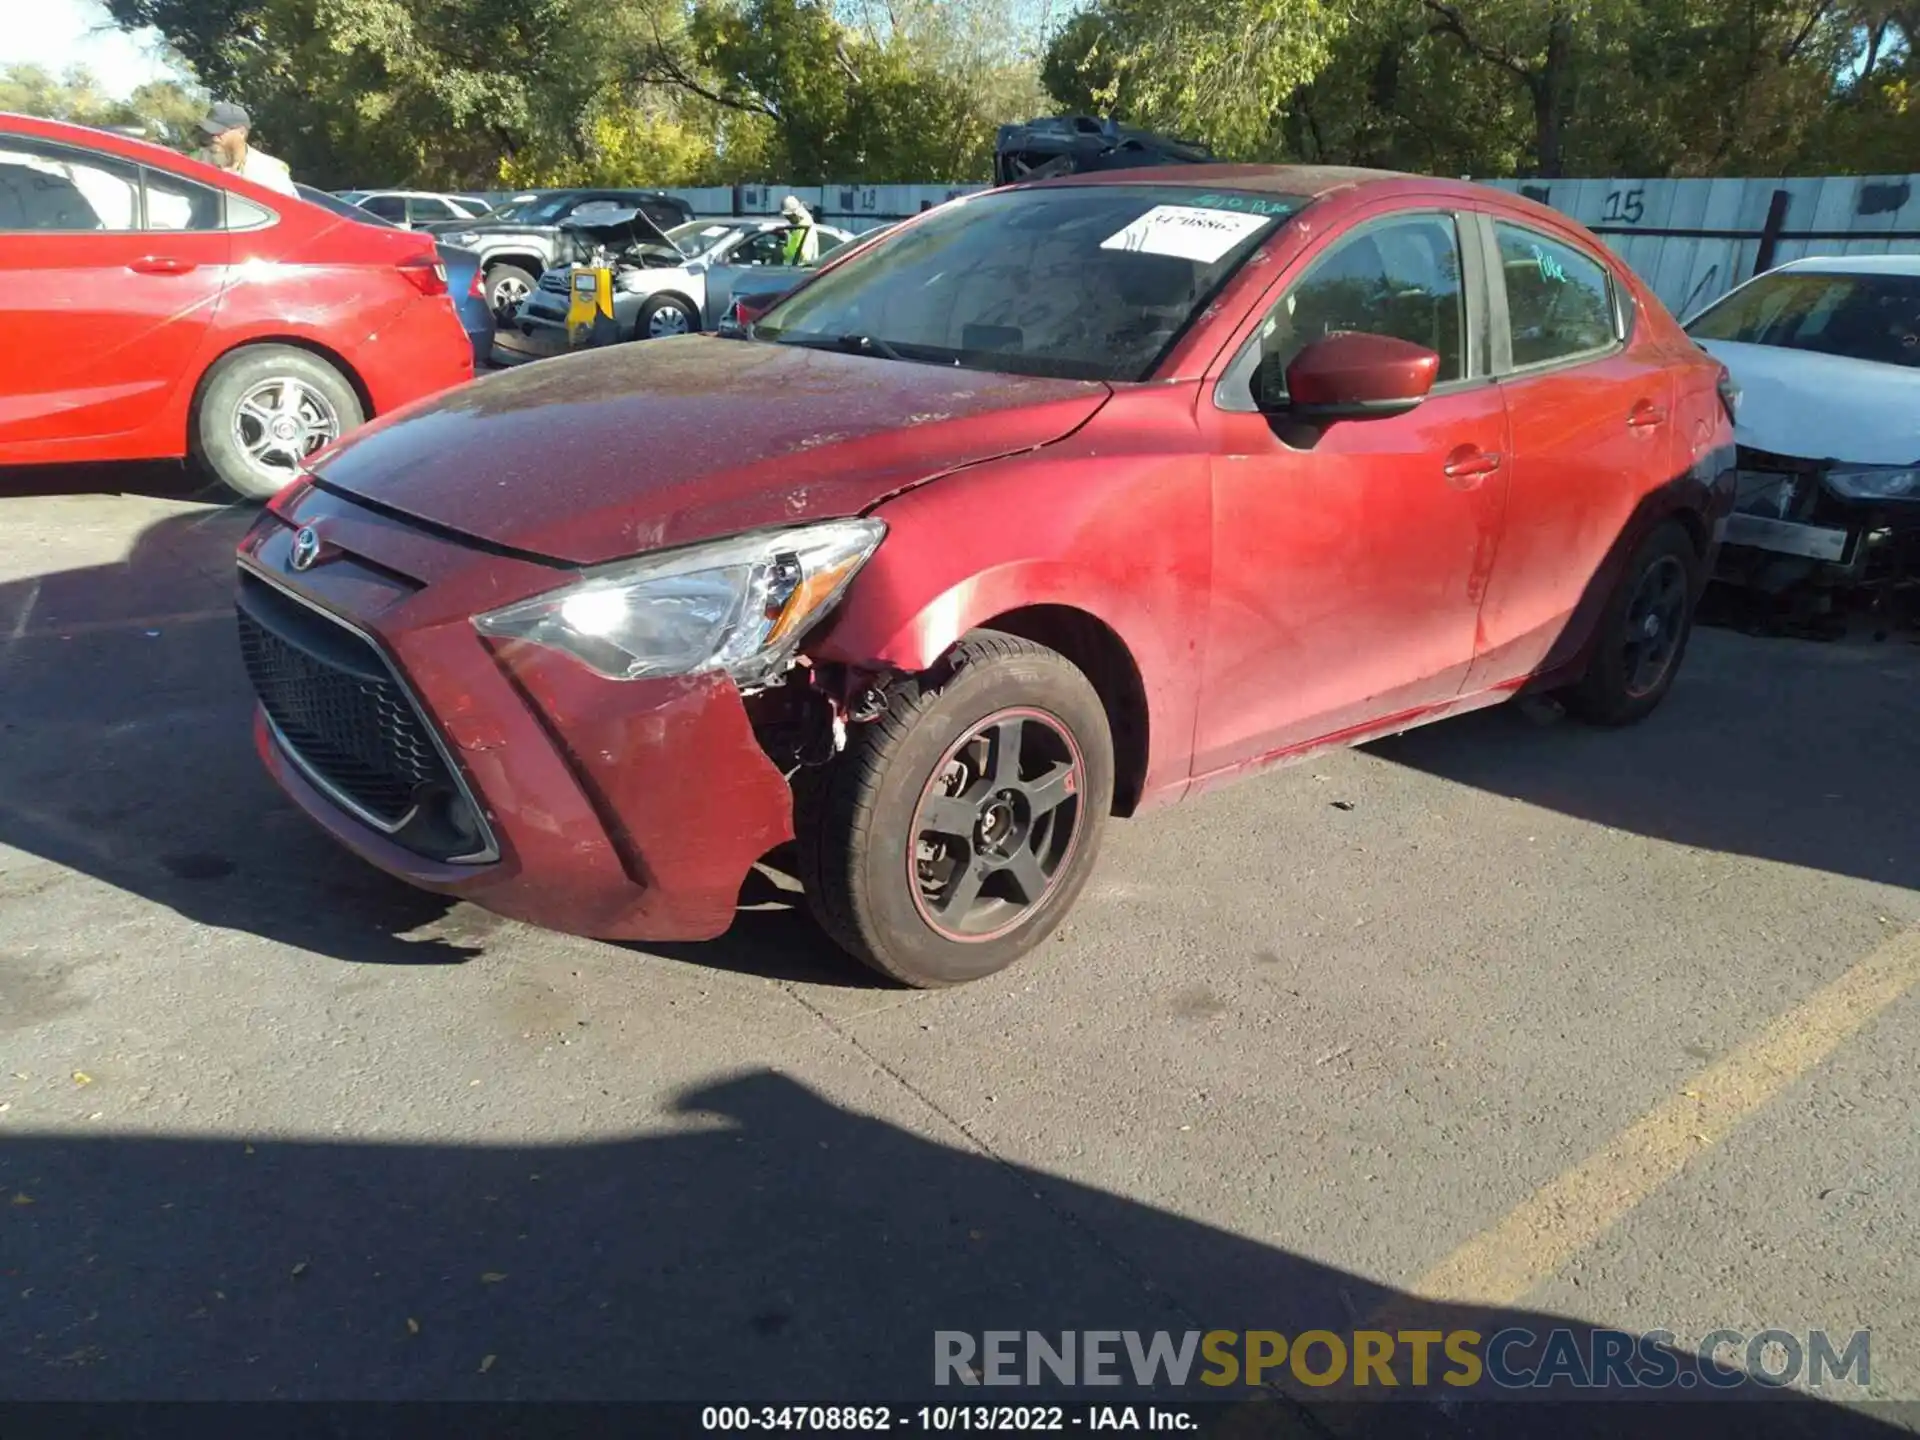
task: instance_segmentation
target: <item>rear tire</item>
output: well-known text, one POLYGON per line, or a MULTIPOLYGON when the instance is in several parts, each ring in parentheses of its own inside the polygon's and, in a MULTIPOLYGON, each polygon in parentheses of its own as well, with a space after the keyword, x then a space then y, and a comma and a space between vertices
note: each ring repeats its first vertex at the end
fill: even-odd
POLYGON ((208 372, 196 400, 191 429, 193 454, 229 489, 248 500, 268 500, 296 479, 304 458, 363 424, 365 413, 355 389, 334 365, 308 351, 289 346, 264 344, 244 347, 221 358, 208 372))
POLYGON ((1700 590, 1701 560, 1690 534, 1680 524, 1667 521, 1651 532, 1633 553, 1600 617, 1586 674, 1560 696, 1570 712, 1593 724, 1618 727, 1639 722, 1656 709, 1671 688, 1684 658, 1700 590))
POLYGON ((811 909, 830 937, 857 959, 897 981, 923 989, 950 986, 994 974, 1028 953, 1049 935, 1074 903, 1092 871, 1113 793, 1114 766, 1106 712, 1088 679, 1062 656, 1031 641, 979 630, 956 646, 949 671, 899 683, 880 719, 852 727, 846 750, 827 766, 804 773, 795 801, 801 875, 811 909))

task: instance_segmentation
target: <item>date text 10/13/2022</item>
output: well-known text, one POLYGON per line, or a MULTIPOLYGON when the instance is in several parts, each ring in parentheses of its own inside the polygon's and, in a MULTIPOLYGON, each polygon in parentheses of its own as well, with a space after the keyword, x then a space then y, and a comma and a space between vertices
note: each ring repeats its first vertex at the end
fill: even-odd
POLYGON ((1197 1431, 1201 1424, 1191 1411, 1175 1407, 1122 1404, 1118 1405, 946 1405, 911 1407, 871 1406, 708 1406, 701 1411, 701 1429, 710 1432, 792 1431, 819 1432, 998 1432, 1135 1431, 1170 1433, 1197 1431))

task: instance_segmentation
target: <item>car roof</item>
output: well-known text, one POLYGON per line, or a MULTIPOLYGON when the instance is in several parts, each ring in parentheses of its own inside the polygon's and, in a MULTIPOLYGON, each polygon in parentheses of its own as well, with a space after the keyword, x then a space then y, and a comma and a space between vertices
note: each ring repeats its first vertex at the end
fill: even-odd
POLYGON ((1036 187, 1083 185, 1151 185, 1158 187, 1237 190, 1314 198, 1336 191, 1393 182, 1414 181, 1484 197, 1487 188, 1466 182, 1435 180, 1402 172, 1339 166, 1286 166, 1227 164, 1185 164, 1071 174, 1029 183, 1036 187))
POLYGON ((0 123, 9 129, 71 144, 91 146, 116 155, 143 163, 163 163, 172 168, 184 161, 190 165, 199 165, 179 152, 146 140, 134 138, 113 130, 10 112, 0 111, 0 123))
POLYGON ((106 129, 0 110, 0 133, 10 132, 73 145, 88 147, 132 162, 149 165, 219 188, 234 189, 266 199, 284 195, 233 171, 224 171, 171 148, 106 129))
MULTIPOLYGON (((1852 255, 1803 257, 1780 265, 1775 269, 1817 273, 1834 273, 1887 274, 1920 277, 1920 254, 1898 255, 1852 255)), ((1870 239, 1871 235, 1863 235, 1862 239, 1870 239)))

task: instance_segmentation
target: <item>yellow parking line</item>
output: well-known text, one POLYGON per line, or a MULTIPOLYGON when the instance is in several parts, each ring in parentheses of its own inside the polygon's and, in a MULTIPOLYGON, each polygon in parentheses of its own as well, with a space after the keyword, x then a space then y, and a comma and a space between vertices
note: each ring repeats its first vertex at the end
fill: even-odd
POLYGON ((1541 1187, 1491 1228, 1462 1245, 1414 1283, 1414 1296, 1430 1301, 1502 1307, 1514 1305, 1640 1203, 1679 1174, 1692 1157, 1729 1136, 1740 1123, 1813 1068, 1920 981, 1920 929, 1906 929, 1697 1076, 1681 1090, 1615 1136, 1606 1147, 1541 1187))

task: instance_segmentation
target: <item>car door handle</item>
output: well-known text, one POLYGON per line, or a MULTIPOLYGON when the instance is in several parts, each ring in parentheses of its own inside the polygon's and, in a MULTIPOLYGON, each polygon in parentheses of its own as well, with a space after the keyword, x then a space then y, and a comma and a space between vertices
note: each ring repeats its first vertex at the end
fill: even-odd
POLYGON ((1449 456, 1443 466, 1443 473, 1450 479, 1479 479, 1494 473, 1500 468, 1503 459, 1498 452, 1486 452, 1471 444, 1456 448, 1449 456))
POLYGON ((161 275, 177 275, 189 273, 197 268, 196 262, 169 256, 145 256, 130 262, 128 268, 135 273, 161 275))
POLYGON ((1635 405, 1628 416, 1627 424, 1631 428, 1639 429, 1657 426, 1665 422, 1667 418, 1666 408, 1647 401, 1642 401, 1635 405))

